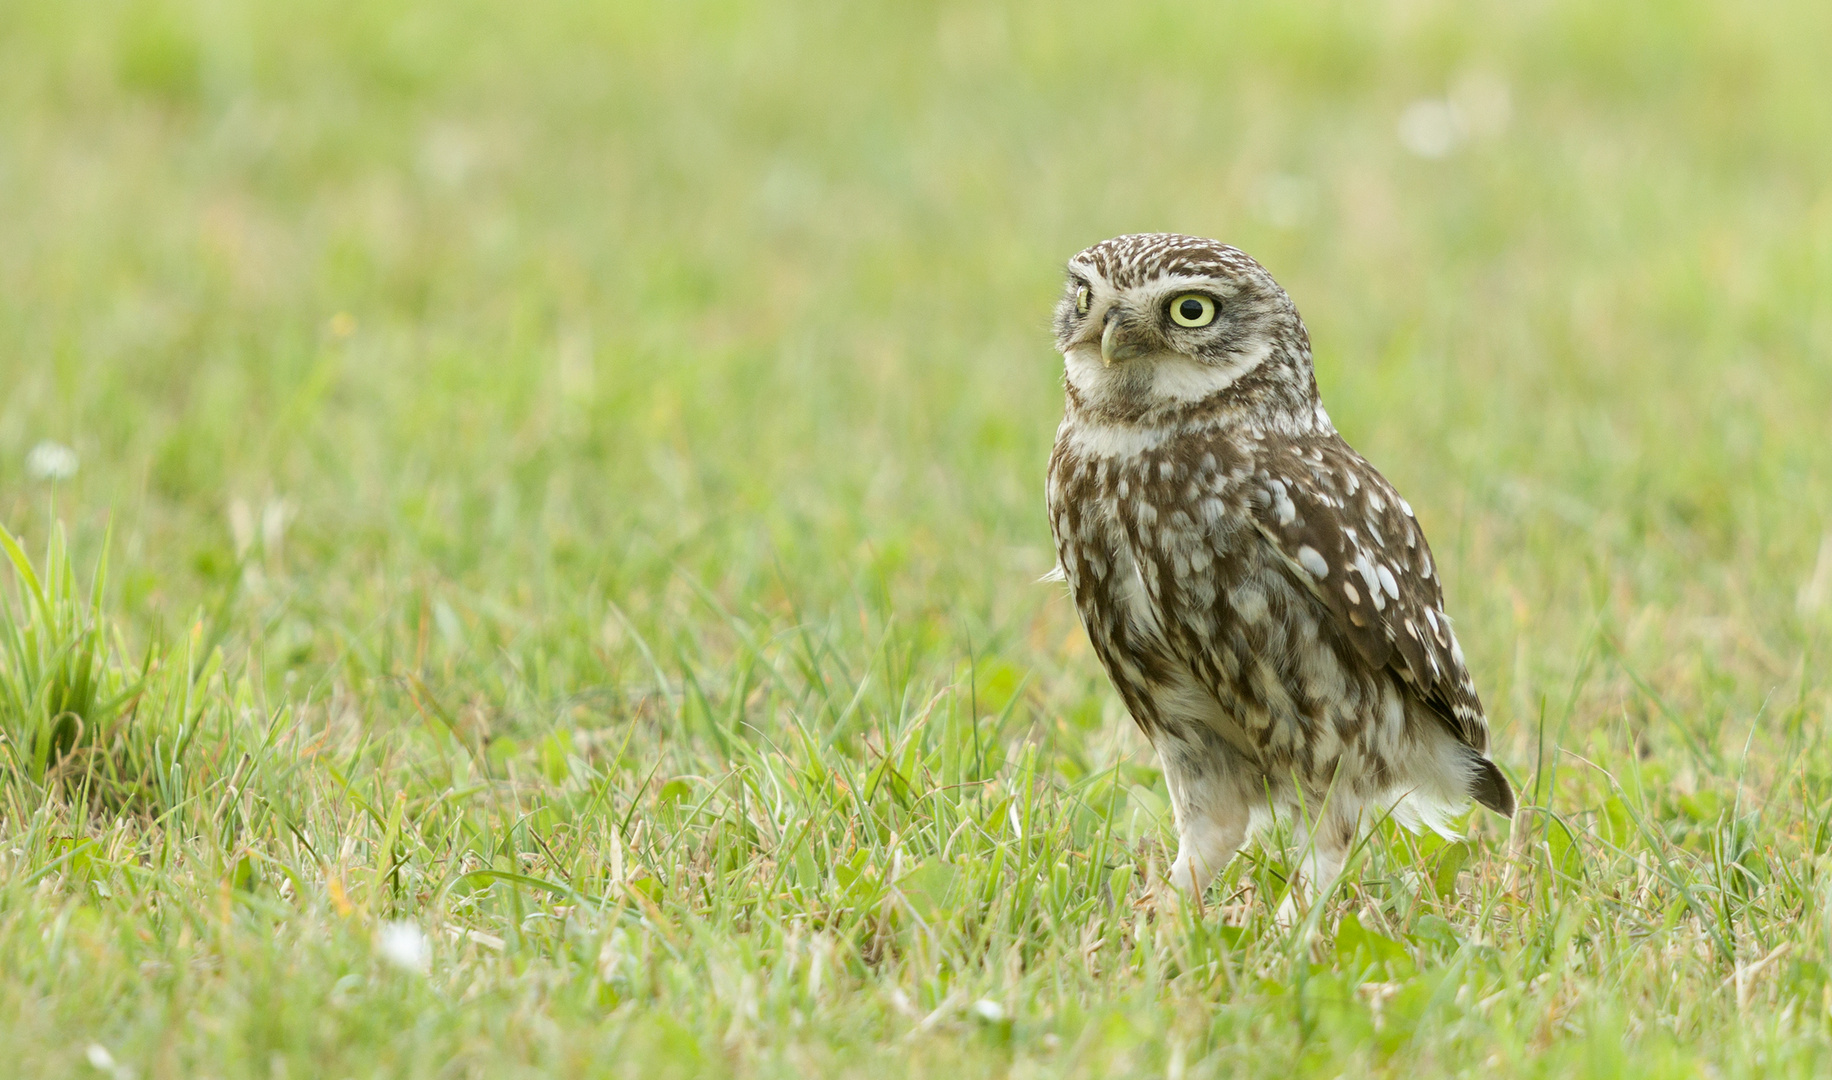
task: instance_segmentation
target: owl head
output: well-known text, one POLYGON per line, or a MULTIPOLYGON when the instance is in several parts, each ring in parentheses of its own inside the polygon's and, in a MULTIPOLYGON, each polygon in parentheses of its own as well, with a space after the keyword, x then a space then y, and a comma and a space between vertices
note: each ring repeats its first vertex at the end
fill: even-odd
POLYGON ((1242 405, 1306 421, 1318 410, 1308 337, 1294 304, 1265 268, 1240 250, 1211 240, 1176 234, 1128 234, 1091 246, 1068 261, 1066 289, 1054 316, 1057 345, 1064 357, 1070 395, 1089 408, 1121 418, 1143 419, 1200 405, 1242 405))

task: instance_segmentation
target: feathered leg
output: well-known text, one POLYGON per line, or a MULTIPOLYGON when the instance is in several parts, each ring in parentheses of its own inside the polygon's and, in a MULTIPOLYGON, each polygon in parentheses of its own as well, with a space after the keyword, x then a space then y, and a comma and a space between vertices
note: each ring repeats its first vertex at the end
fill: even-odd
POLYGON ((1359 829, 1361 807, 1350 804, 1339 791, 1333 804, 1324 808, 1320 820, 1298 820, 1295 835, 1298 855, 1297 878, 1275 914, 1275 921, 1282 926, 1292 925, 1300 914, 1314 905, 1333 887, 1340 875, 1359 829))
POLYGON ((1236 777, 1222 767, 1228 756, 1217 756, 1211 746, 1192 747, 1177 738, 1162 739, 1157 747, 1172 801, 1179 838, 1178 854, 1169 872, 1170 883, 1184 899, 1199 899, 1214 876, 1226 866, 1247 838, 1251 822, 1251 805, 1236 777))

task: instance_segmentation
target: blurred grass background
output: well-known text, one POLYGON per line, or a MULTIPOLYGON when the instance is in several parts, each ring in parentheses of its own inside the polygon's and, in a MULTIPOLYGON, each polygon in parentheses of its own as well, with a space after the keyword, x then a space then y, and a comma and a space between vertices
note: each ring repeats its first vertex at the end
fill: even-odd
MULTIPOLYGON (((13 2, 0 12, 0 519, 37 559, 63 522, 78 570, 59 617, 19 600, 10 627, 108 626, 114 666, 81 729, 121 772, 113 796, 14 763, 0 864, 0 1029, 31 1072, 72 1068, 94 1041, 147 1075, 313 1072, 392 1075, 630 1066, 790 1074, 803 1069, 1256 1075, 1309 1051, 1317 1068, 1611 1074, 1627 1052, 1678 1075, 1826 1061, 1827 944, 1817 919, 1832 783, 1823 646, 1832 615, 1832 154, 1832 9, 1809 3, 958 4, 13 2), (1219 938, 1214 955, 1130 915, 1109 871, 1156 858, 1159 783, 1054 587, 1040 484, 1061 400, 1046 324, 1067 255, 1110 234, 1161 229, 1217 236, 1258 256, 1306 313, 1326 402, 1342 431, 1407 493, 1434 540, 1504 765, 1544 809, 1512 847, 1478 821, 1469 888, 1420 892, 1417 850, 1393 839, 1340 908, 1402 943, 1418 976, 1371 977, 1337 953, 1219 938), (829 846, 787 900, 740 875, 696 894, 698 866, 778 868, 826 788, 809 780, 755 828, 734 795, 780 768, 866 780, 901 745, 949 777, 863 840, 864 804, 820 820, 829 846), (865 851, 883 897, 895 893, 900 843, 941 881, 960 930, 882 957, 888 916, 823 868, 865 851), (388 1014, 386 977, 360 974, 381 918, 482 933, 503 948, 454 956, 388 1014), (1026 863, 967 866, 938 829, 974 820, 989 854, 1009 843, 997 797, 1036 789, 1068 824, 1026 863), (565 863, 569 912, 642 885, 644 901, 542 933, 506 878, 453 908, 453 875, 483 865, 553 883, 565 863), (1466 970, 1478 945, 1496 952, 1506 1017, 1432 981, 1406 1042, 1379 1044, 1385 988, 1466 970), (703 938, 662 936, 685 982, 611 992, 605 943, 691 914, 703 938), (1030 866, 1074 869, 1046 926, 1011 908, 980 931, 962 897, 1015 890, 1030 866), (790 985, 775 1027, 691 982, 725 948, 734 984, 790 985), (1342 983, 1344 1035, 1330 1043, 1304 990, 1311 963, 1342 983), (90 924, 85 976, 65 969, 63 926, 90 924), (1652 929, 1613 940, 1626 897, 1644 897, 1652 929), (1106 948, 1115 959, 1087 989, 1059 973, 1106 948), (711 846, 641 848, 646 819, 711 846), (1465 944, 1428 956, 1427 907, 1465 944), (1087 854, 1101 819, 1104 806, 1127 847, 1087 854), (404 852, 360 894, 348 867, 404 852), (74 475, 45 466, 44 442, 74 450, 74 475), (78 612, 109 535, 101 600, 78 612)), ((1 717, 16 752, 61 713, 34 689, 1 717)), ((42 688, 55 648, 18 645, 14 684, 42 688)), ((1249 897, 1276 857, 1231 875, 1249 897)))

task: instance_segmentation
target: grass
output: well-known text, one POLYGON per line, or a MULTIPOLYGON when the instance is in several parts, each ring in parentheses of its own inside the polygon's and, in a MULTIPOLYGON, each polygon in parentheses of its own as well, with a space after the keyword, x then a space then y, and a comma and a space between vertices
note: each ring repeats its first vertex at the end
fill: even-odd
POLYGON ((225 3, 16 1, 0 7, 0 515, 0 1043, 17 1075, 212 1076, 1815 1076, 1832 1067, 1832 683, 1832 414, 1832 25, 1822 4, 908 4, 225 3), (1286 865, 1276 849, 1236 861, 1201 912, 1154 918, 1136 904, 1167 858, 1163 783, 1096 666, 1050 567, 1040 479, 1061 400, 1046 325, 1066 255, 1111 233, 1166 228, 1229 238, 1267 262, 1308 315, 1330 412, 1425 520, 1523 812, 1513 828, 1473 815, 1462 843, 1377 830, 1331 902, 1289 933, 1270 923, 1286 865), (1409 153, 1395 132, 1436 115, 1441 158, 1409 153), (76 451, 76 474, 34 465, 45 440, 76 451))

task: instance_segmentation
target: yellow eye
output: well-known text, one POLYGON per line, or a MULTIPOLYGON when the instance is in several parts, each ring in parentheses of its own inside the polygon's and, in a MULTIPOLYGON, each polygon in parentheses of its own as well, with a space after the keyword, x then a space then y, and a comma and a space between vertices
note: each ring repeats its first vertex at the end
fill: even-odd
POLYGON ((1214 320, 1216 313, 1216 305, 1210 297, 1196 293, 1181 295, 1172 300, 1168 309, 1171 319, 1179 326, 1195 328, 1206 326, 1214 320))
POLYGON ((1077 288, 1075 296, 1075 309, 1078 315, 1087 315, 1091 305, 1091 293, 1088 286, 1084 285, 1077 288))

